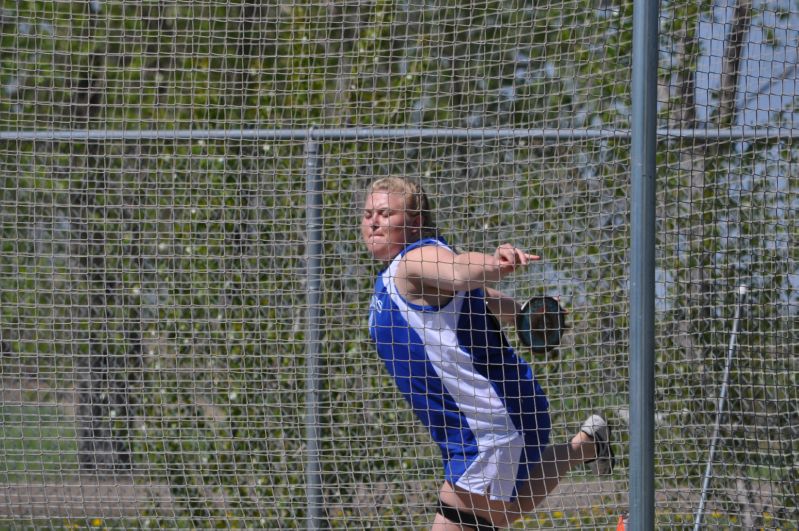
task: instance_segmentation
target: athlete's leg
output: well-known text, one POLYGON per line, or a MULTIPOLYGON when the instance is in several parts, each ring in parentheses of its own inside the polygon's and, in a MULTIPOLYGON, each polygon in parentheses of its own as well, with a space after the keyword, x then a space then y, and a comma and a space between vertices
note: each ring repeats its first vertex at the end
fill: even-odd
POLYGON ((542 455, 541 462, 532 469, 530 479, 519 494, 520 509, 523 514, 533 510, 550 494, 557 488, 562 477, 575 467, 582 465, 596 457, 596 449, 592 437, 581 431, 571 439, 569 443, 549 446, 542 455))
POLYGON ((476 515, 473 511, 464 509, 458 509, 440 501, 433 527, 434 531, 446 531, 458 529, 462 531, 497 531, 500 529, 494 526, 494 524, 486 519, 476 515))
POLYGON ((504 527, 519 518, 521 514, 517 500, 507 502, 499 500, 491 500, 488 495, 483 495, 472 493, 460 487, 454 486, 450 482, 445 482, 440 491, 439 496, 440 502, 466 515, 467 518, 454 516, 448 517, 441 513, 437 513, 432 527, 433 531, 467 530, 472 531, 478 527, 474 526, 464 526, 456 520, 465 521, 472 516, 498 528, 504 527))
POLYGON ((458 523, 453 522, 448 519, 440 513, 436 512, 434 521, 430 531, 463 531, 463 527, 458 523))
POLYGON ((541 462, 531 470, 531 477, 525 488, 520 493, 520 507, 523 512, 528 512, 532 510, 551 493, 558 485, 561 477, 576 466, 591 463, 595 472, 599 474, 608 474, 613 470, 614 460, 611 441, 611 430, 605 419, 599 415, 593 414, 582 425, 580 431, 567 444, 549 447, 542 456, 541 462))
MULTIPOLYGON (((451 507, 476 516, 499 528, 508 526, 524 514, 530 512, 557 488, 561 478, 572 469, 595 459, 597 455, 593 437, 584 431, 581 431, 567 443, 550 446, 543 452, 541 462, 532 469, 530 479, 521 490, 517 499, 509 502, 490 500, 489 496, 474 494, 445 482, 440 492, 440 500, 451 507)), ((465 527, 437 512, 432 531, 459 531, 465 529, 472 531, 473 527, 465 527)))

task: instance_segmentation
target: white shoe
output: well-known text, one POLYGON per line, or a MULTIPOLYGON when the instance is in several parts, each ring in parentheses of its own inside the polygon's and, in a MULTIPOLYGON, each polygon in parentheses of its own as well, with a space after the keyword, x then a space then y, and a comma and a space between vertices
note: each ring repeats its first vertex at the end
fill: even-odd
POLYGON ((611 439, 611 428, 603 417, 594 413, 582 424, 581 431, 593 438, 596 449, 596 458, 586 462, 595 473, 599 475, 607 475, 611 473, 615 464, 615 460, 610 439, 611 439))

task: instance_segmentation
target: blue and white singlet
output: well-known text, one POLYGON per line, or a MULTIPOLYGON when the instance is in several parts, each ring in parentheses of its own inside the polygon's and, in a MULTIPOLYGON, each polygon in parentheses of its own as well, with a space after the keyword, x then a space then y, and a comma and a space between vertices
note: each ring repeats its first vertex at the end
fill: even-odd
POLYGON ((399 262, 408 251, 426 245, 447 245, 443 240, 427 238, 408 245, 378 276, 369 311, 370 334, 376 344, 378 353, 402 393, 441 450, 446 480, 473 493, 489 496, 493 499, 509 501, 516 497, 518 488, 529 476, 529 469, 540 461, 541 452, 548 445, 550 429, 548 402, 529 365, 515 354, 495 319, 487 310, 483 289, 458 293, 443 307, 420 306, 407 302, 398 292, 394 280, 399 262))

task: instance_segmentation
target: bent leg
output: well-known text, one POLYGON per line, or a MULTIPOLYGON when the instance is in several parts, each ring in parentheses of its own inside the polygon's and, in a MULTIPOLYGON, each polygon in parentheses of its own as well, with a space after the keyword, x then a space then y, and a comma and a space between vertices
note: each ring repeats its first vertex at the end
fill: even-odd
MULTIPOLYGON (((472 515, 496 527, 505 527, 520 517, 519 503, 515 500, 511 501, 491 500, 489 496, 472 493, 458 486, 453 486, 450 482, 445 482, 440 491, 439 498, 441 502, 467 515, 472 515)), ((442 514, 437 513, 432 527, 433 531, 457 531, 478 529, 474 526, 461 525, 460 519, 456 516, 448 518, 442 514)))
MULTIPOLYGON (((541 462, 532 469, 530 479, 519 494, 518 499, 511 501, 491 500, 489 496, 475 494, 445 482, 440 491, 440 501, 452 507, 474 515, 498 527, 505 527, 520 518, 523 514, 531 511, 556 489, 562 477, 575 467, 595 458, 596 452, 592 437, 581 431, 568 443, 550 446, 543 452, 541 462)), ((432 531, 459 531, 474 528, 462 526, 460 522, 450 520, 441 514, 437 513, 432 527, 432 531)))
MULTIPOLYGON (((582 430, 567 443, 549 446, 543 453, 540 462, 530 470, 530 478, 518 494, 517 498, 511 501, 491 500, 488 495, 475 494, 445 482, 440 492, 440 501, 456 509, 473 515, 488 522, 497 527, 506 527, 524 514, 532 511, 556 489, 562 477, 576 466, 580 466, 597 458, 597 447, 592 436, 582 430)), ((466 529, 475 529, 475 526, 464 526, 440 514, 436 514, 433 526, 433 531, 456 531, 466 529)))
POLYGON ((571 439, 570 443, 549 446, 542 455, 541 461, 531 471, 531 476, 528 482, 519 494, 520 512, 525 513, 533 510, 550 494, 558 487, 561 478, 572 469, 596 458, 596 447, 591 436, 581 431, 571 439))
POLYGON ((458 509, 440 501, 434 524, 434 529, 436 529, 436 522, 440 527, 437 529, 447 529, 452 528, 454 524, 461 529, 467 529, 471 531, 499 531, 499 528, 495 527, 493 523, 483 518, 476 515, 473 511, 464 509, 458 509))
POLYGON ((432 526, 430 531, 463 531, 463 526, 456 522, 451 521, 445 517, 441 514, 437 512, 432 526))

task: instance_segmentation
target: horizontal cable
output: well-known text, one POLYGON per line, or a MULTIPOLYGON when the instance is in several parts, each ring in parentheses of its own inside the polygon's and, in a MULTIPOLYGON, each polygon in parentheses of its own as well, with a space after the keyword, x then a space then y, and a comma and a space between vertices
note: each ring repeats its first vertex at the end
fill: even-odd
MULTIPOLYGON (((609 130, 580 128, 576 129, 455 128, 314 128, 254 129, 205 129, 109 130, 105 129, 0 131, 0 141, 83 141, 188 140, 376 140, 412 140, 438 139, 461 140, 525 139, 554 140, 608 139, 628 139, 632 135, 629 129, 609 130)), ((657 136, 662 140, 698 139, 705 140, 793 140, 799 138, 799 129, 771 127, 734 127, 714 129, 685 129, 667 128, 657 130, 657 136)))

